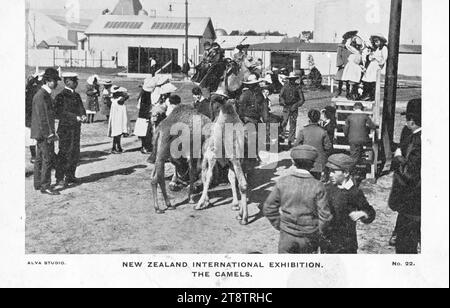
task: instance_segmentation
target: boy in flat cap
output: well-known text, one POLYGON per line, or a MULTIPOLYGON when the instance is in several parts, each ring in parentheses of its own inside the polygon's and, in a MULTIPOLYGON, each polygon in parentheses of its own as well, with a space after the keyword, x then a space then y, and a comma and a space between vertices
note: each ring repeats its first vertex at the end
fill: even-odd
POLYGON ((78 182, 75 175, 80 157, 80 145, 81 123, 87 121, 86 112, 81 97, 75 90, 78 86, 78 75, 75 73, 64 73, 62 76, 66 87, 55 97, 56 115, 59 120, 58 133, 60 138, 56 172, 57 184, 56 189, 62 189, 70 185, 78 182))
POLYGON ((310 171, 313 167, 318 155, 317 151, 314 147, 303 145, 294 148, 290 153, 296 168, 291 174, 280 179, 277 183, 274 189, 267 199, 263 207, 263 212, 273 226, 280 231, 279 250, 279 254, 312 254, 318 251, 320 235, 332 219, 332 215, 329 208, 328 200, 325 186, 311 175, 310 171))
POLYGON ((321 247, 323 252, 330 254, 357 254, 358 248, 356 224, 359 220, 368 225, 375 220, 376 213, 372 206, 370 206, 363 192, 358 188, 354 184, 351 177, 351 172, 354 166, 355 162, 350 156, 343 154, 335 154, 328 158, 327 168, 330 170, 330 183, 326 185, 327 193, 329 199, 331 211, 333 219, 326 233, 327 243, 321 247))

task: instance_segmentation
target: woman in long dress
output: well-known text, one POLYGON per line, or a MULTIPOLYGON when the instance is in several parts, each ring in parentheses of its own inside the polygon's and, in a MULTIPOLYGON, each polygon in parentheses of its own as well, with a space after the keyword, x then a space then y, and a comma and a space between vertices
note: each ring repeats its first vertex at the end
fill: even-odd
POLYGON ((113 86, 111 92, 112 92, 111 107, 111 111, 108 126, 108 136, 113 138, 112 154, 120 154, 124 152, 121 146, 121 136, 128 133, 128 123, 127 112, 125 103, 129 98, 127 93, 127 89, 123 88, 124 87, 113 86))
POLYGON ((386 63, 388 55, 387 40, 384 36, 380 35, 373 35, 370 39, 371 44, 370 53, 368 56, 369 63, 362 80, 364 87, 364 91, 361 100, 366 101, 374 101, 375 99, 377 76, 379 70, 383 69, 386 63))

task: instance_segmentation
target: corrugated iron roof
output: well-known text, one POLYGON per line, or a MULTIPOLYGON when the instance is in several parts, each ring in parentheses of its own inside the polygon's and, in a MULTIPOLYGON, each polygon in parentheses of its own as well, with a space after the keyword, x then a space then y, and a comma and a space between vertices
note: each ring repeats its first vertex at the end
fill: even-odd
MULTIPOLYGON (((86 35, 142 35, 165 36, 185 36, 185 19, 180 17, 151 17, 143 15, 136 16, 132 15, 127 16, 123 15, 101 15, 91 23, 85 32, 86 35), (125 25, 139 25, 139 27, 135 26, 131 27, 125 25), (116 27, 112 27, 111 25, 117 25, 116 27)), ((209 26, 214 36, 214 29, 210 18, 189 18, 189 36, 202 37, 209 26)))
POLYGON ((64 38, 59 36, 54 36, 56 37, 52 37, 41 42, 42 44, 42 42, 46 43, 49 47, 77 47, 77 44, 74 43, 64 38))
POLYGON ((88 19, 80 19, 78 23, 71 23, 67 22, 66 18, 64 16, 46 15, 50 18, 62 26, 68 29, 69 30, 84 32, 92 22, 92 20, 88 19))
MULTIPOLYGON (((248 50, 263 51, 269 51, 292 52, 336 52, 337 48, 339 44, 333 43, 309 43, 302 42, 298 43, 274 43, 252 44, 248 50)), ((405 54, 422 54, 422 45, 400 45, 400 53, 405 54)))

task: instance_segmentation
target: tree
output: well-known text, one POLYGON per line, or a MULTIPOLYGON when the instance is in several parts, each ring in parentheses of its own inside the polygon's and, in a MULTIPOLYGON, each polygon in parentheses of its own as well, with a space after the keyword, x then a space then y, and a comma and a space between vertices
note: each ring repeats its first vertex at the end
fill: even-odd
POLYGON ((238 30, 234 30, 228 35, 232 36, 236 36, 240 35, 240 31, 238 30))
POLYGON ((281 33, 278 31, 266 31, 268 32, 262 33, 259 35, 275 36, 286 36, 286 34, 281 33))
POLYGON ((244 33, 244 35, 249 36, 257 36, 258 34, 256 31, 252 30, 248 30, 248 31, 244 33))

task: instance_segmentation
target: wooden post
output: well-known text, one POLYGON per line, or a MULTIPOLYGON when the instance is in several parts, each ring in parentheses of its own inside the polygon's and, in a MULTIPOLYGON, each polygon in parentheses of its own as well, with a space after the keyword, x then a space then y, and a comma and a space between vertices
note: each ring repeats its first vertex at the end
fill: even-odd
POLYGON ((102 55, 102 50, 100 53, 100 68, 104 67, 103 66, 102 60, 103 62, 102 55))
POLYGON ((385 158, 386 163, 383 171, 385 171, 390 168, 392 157, 391 145, 393 141, 395 122, 396 100, 397 88, 398 68, 400 37, 401 22, 402 4, 402 0, 391 0, 391 10, 389 34, 388 55, 385 83, 385 90, 383 110, 383 118, 382 133, 385 158))
POLYGON ((72 51, 71 48, 69 52, 70 56, 70 60, 69 65, 72 69, 72 51))
POLYGON ((56 49, 53 48, 53 67, 57 66, 56 65, 56 49))
POLYGON ((189 34, 188 29, 189 25, 188 18, 188 0, 186 0, 185 3, 185 59, 185 63, 188 63, 188 36, 189 34))
POLYGON ((85 51, 85 67, 87 67, 87 51, 85 51))

